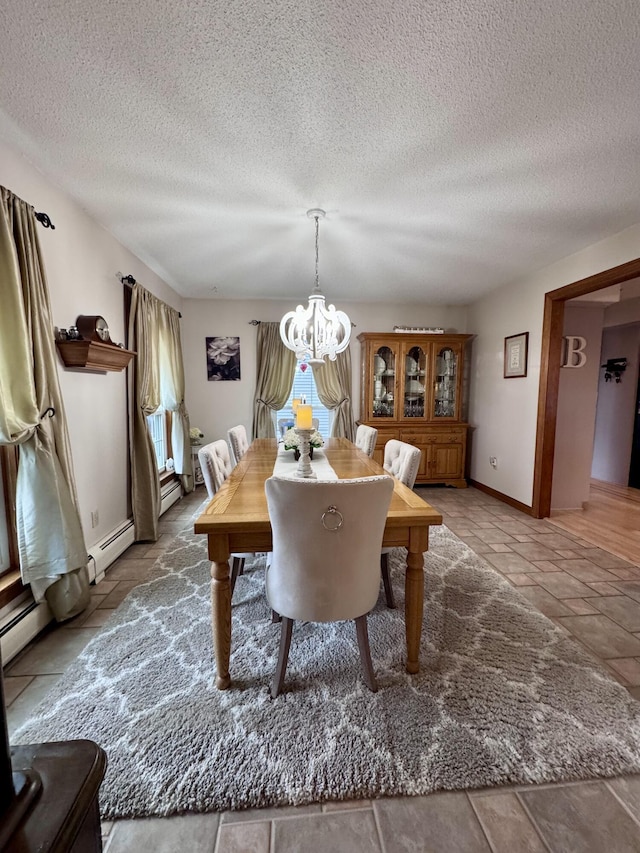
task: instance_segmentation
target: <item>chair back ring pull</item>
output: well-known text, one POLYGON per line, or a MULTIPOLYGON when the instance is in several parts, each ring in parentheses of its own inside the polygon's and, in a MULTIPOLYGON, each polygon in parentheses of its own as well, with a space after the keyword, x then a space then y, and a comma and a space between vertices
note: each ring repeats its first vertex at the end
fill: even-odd
POLYGON ((340 512, 335 506, 331 505, 327 509, 323 514, 321 519, 323 527, 328 531, 333 532, 337 532, 343 525, 344 518, 340 512), (328 526, 327 524, 328 516, 334 516, 333 520, 328 526))

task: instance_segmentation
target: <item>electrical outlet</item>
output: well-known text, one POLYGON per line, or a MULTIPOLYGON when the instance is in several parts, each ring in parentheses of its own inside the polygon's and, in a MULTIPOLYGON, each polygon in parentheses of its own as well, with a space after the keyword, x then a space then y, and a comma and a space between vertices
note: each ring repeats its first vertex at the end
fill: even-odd
POLYGON ((91 524, 92 528, 96 528, 98 526, 99 522, 99 513, 98 509, 95 509, 95 510, 91 512, 91 524))
POLYGON ((489 459, 490 464, 495 470, 498 466, 498 462, 497 457, 493 456, 490 456, 489 459))

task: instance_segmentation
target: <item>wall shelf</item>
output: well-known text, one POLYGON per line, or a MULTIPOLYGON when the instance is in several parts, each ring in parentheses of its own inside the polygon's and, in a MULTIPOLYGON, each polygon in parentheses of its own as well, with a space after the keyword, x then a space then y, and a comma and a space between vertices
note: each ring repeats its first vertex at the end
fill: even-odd
POLYGON ((114 344, 85 340, 55 341, 65 367, 95 371, 121 371, 126 368, 135 352, 119 347, 114 344))

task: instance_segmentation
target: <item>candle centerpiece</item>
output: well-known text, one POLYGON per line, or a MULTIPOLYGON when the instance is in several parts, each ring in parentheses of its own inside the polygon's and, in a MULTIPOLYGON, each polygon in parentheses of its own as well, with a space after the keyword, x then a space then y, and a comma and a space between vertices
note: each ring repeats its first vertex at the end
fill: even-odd
POLYGON ((299 403, 296 409, 295 416, 296 421, 295 432, 299 438, 299 448, 300 454, 296 476, 309 479, 317 477, 310 464, 310 440, 313 429, 312 407, 304 403, 299 403))

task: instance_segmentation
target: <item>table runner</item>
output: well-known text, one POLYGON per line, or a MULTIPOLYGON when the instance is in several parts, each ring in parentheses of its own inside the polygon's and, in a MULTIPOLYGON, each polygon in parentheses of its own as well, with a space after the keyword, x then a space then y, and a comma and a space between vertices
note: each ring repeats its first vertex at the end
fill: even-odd
MULTIPOLYGON (((294 450, 285 450, 283 444, 279 444, 278 451, 273 471, 273 476, 284 477, 294 477, 299 463, 294 459, 294 450)), ((325 454, 321 448, 314 448, 314 455, 311 461, 311 467, 316 474, 318 480, 335 480, 339 479, 336 473, 329 463, 325 454)))

